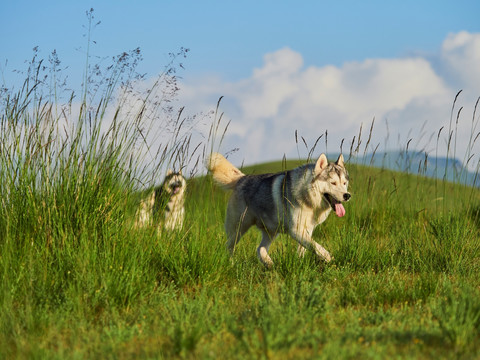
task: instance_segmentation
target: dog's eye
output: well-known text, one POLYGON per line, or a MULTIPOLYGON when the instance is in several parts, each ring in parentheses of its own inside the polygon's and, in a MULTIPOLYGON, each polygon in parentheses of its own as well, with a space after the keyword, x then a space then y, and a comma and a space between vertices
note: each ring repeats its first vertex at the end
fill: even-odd
POLYGON ((335 186, 338 184, 334 181, 330 183, 333 185, 335 186))

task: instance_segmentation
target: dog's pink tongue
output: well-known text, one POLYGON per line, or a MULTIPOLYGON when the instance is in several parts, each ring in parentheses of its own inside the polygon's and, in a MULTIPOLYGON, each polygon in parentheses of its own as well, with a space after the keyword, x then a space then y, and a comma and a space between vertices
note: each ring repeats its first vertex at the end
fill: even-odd
POLYGON ((341 203, 337 203, 336 205, 335 203, 335 211, 338 217, 342 217, 344 216, 346 212, 344 207, 341 203))

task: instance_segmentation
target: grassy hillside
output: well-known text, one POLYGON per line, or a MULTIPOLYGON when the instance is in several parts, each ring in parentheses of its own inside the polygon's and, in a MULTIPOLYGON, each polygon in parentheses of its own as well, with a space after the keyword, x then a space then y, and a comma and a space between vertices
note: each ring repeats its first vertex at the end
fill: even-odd
MULTIPOLYGON (((423 178, 351 165, 350 170, 352 199, 346 206, 345 218, 330 217, 315 233, 315 238, 333 254, 335 261, 328 265, 317 262, 313 256, 297 259, 294 241, 283 235, 276 240, 270 251, 276 267, 266 271, 254 256, 260 233, 254 228, 243 238, 232 260, 224 249, 223 218, 228 195, 214 187, 209 177, 189 180, 185 231, 158 236, 153 229, 135 230, 119 211, 126 206, 118 195, 125 192, 110 182, 99 188, 94 182, 85 181, 76 189, 90 195, 95 188, 95 205, 78 207, 74 220, 60 217, 62 210, 52 205, 44 206, 41 194, 38 201, 28 201, 31 194, 26 186, 23 201, 9 200, 8 215, 3 206, 0 260, 2 275, 0 325, 0 353, 2 358, 280 358, 471 358, 479 355, 480 308, 479 285, 479 194, 477 190, 423 178), (111 193, 110 210, 102 197, 111 193), (22 220, 22 227, 9 223, 22 220)), ((285 165, 280 162, 243 169, 250 172, 281 170, 285 165)), ((62 191, 56 188, 52 194, 58 207, 62 191)))

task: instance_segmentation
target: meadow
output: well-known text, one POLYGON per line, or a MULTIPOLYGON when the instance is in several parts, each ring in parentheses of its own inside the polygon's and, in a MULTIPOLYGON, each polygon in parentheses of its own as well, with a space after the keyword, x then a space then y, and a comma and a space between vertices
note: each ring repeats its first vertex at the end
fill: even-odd
MULTIPOLYGON (((223 223, 228 195, 213 185, 209 176, 190 176, 186 204, 186 220, 182 231, 158 234, 154 228, 136 229, 131 225, 140 184, 146 186, 161 182, 163 165, 189 158, 199 169, 215 138, 222 135, 215 121, 207 141, 199 147, 180 131, 185 122, 164 108, 161 101, 150 102, 152 90, 143 99, 142 107, 122 121, 122 109, 130 103, 115 100, 116 112, 106 111, 123 73, 114 67, 98 102, 90 101, 85 90, 76 113, 73 96, 61 107, 55 95, 39 94, 38 70, 18 92, 2 94, 0 146, 0 358, 5 359, 137 359, 185 358, 190 359, 325 359, 476 358, 480 356, 480 191, 467 185, 349 163, 351 200, 347 205, 344 219, 332 215, 314 232, 314 238, 333 254, 335 261, 326 265, 309 254, 301 259, 296 256, 296 244, 288 236, 279 236, 270 250, 275 266, 269 271, 258 262, 255 251, 260 234, 252 228, 239 243, 232 259, 226 253, 223 223), (149 127, 144 124, 147 105, 156 107, 150 114, 166 116, 173 128, 173 141, 163 145, 149 163, 137 145, 147 143, 149 127)), ((242 169, 246 172, 278 171, 301 164, 301 160, 256 165, 242 169)), ((167 70, 159 87, 171 86, 175 80, 167 70)))

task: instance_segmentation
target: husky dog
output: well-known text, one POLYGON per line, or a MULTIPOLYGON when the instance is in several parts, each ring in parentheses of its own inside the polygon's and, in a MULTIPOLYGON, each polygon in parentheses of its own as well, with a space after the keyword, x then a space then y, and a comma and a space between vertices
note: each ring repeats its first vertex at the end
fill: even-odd
POLYGON ((181 172, 175 172, 168 170, 165 179, 161 185, 153 189, 146 198, 142 199, 137 210, 135 223, 136 227, 145 227, 153 223, 158 224, 159 230, 163 227, 168 230, 178 229, 182 227, 184 219, 184 205, 186 185, 186 181, 181 172))
POLYGON ((227 239, 226 245, 232 256, 235 246, 242 236, 251 226, 256 225, 262 233, 262 240, 257 249, 257 255, 260 261, 267 267, 271 267, 273 263, 268 253, 268 249, 278 233, 288 233, 299 243, 298 254, 303 257, 305 249, 313 251, 317 257, 327 262, 331 261, 332 257, 328 251, 312 239, 312 234, 315 227, 325 221, 332 209, 340 217, 345 216, 345 209, 342 203, 350 199, 351 195, 347 190, 349 179, 348 173, 345 168, 343 155, 340 155, 335 163, 329 163, 325 155, 321 154, 316 163, 304 165, 294 169, 273 174, 245 175, 220 154, 214 152, 207 161, 207 166, 212 175, 215 182, 225 190, 233 190, 228 204, 225 223, 227 239))

